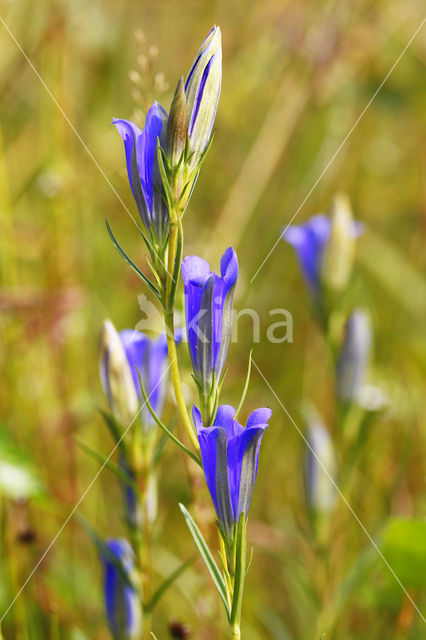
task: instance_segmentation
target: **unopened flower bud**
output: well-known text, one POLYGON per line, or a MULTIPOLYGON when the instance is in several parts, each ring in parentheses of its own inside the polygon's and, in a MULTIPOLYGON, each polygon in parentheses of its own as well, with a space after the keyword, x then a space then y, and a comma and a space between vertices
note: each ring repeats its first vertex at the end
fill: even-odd
POLYGON ((337 394, 339 399, 344 402, 353 401, 358 401, 362 387, 364 386, 366 373, 372 341, 372 332, 369 317, 364 310, 358 309, 351 314, 346 324, 344 340, 340 353, 337 365, 337 394))
POLYGON ((125 538, 109 540, 106 544, 106 552, 102 559, 104 567, 104 594, 106 615, 109 627, 114 640, 138 640, 142 632, 142 616, 140 596, 134 585, 134 555, 129 543, 125 538))
POLYGON ((185 148, 188 130, 187 121, 186 99, 185 94, 183 77, 180 76, 171 106, 168 120, 166 144, 168 157, 172 167, 177 165, 185 148))
POLYGON ((354 223, 348 197, 344 194, 338 194, 335 198, 331 212, 331 224, 329 240, 324 250, 322 265, 322 280, 325 286, 336 292, 341 291, 347 286, 350 278, 353 266, 355 254, 355 244, 356 238, 361 231, 361 225, 358 223, 354 223))
POLYGON ((310 446, 307 456, 306 463, 306 493, 309 506, 317 513, 329 513, 334 507, 336 500, 336 488, 331 479, 334 479, 336 472, 336 463, 335 454, 331 439, 327 430, 320 419, 317 415, 312 415, 309 421, 307 438, 310 446))
POLYGON ((221 88, 222 68, 221 32, 219 27, 214 26, 202 44, 197 54, 187 78, 185 85, 185 89, 188 117, 188 127, 190 146, 190 150, 193 154, 191 158, 190 164, 195 167, 208 145, 215 117, 221 88))
POLYGON ((100 342, 100 375, 103 388, 114 416, 120 424, 127 426, 128 422, 133 419, 138 410, 139 403, 128 360, 121 339, 114 326, 110 320, 106 320, 101 331, 100 342))

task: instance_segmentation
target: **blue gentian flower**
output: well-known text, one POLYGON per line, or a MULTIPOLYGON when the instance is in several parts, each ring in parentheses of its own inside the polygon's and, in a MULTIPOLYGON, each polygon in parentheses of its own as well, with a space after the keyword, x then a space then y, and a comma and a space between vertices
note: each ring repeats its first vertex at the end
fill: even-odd
MULTIPOLYGON (((314 216, 303 225, 291 225, 285 231, 283 239, 293 246, 297 255, 303 275, 312 294, 315 299, 319 298, 321 294, 322 276, 322 268, 324 252, 330 239, 332 221, 327 215, 319 214, 314 216)), ((359 222, 352 222, 350 232, 355 237, 359 236, 362 228, 359 222)))
POLYGON ((338 359, 336 377, 337 394, 339 399, 344 402, 357 401, 359 398, 361 390, 365 382, 365 377, 371 348, 372 338, 372 333, 371 326, 368 314, 363 310, 357 309, 350 316, 346 324, 343 344, 338 359))
POLYGON ((140 598, 133 584, 134 554, 127 540, 122 539, 111 539, 106 543, 107 551, 102 558, 104 569, 104 596, 107 621, 112 635, 115 640, 138 640, 142 631, 142 620, 140 598))
POLYGON ((312 415, 309 421, 307 437, 310 447, 307 454, 306 463, 306 491, 308 503, 311 509, 318 513, 329 513, 333 508, 335 504, 337 495, 335 486, 328 475, 329 474, 334 479, 336 472, 336 460, 334 448, 328 431, 320 419, 317 415, 312 415))
POLYGON ((189 256, 182 262, 182 272, 185 294, 185 302, 187 333, 192 366, 195 377, 203 393, 207 395, 211 392, 212 386, 217 384, 220 378, 225 361, 231 336, 232 320, 232 306, 234 289, 238 275, 238 262, 236 252, 230 247, 224 253, 221 260, 221 275, 212 272, 206 260, 196 256, 189 256))
MULTIPOLYGON (((167 340, 165 332, 154 340, 136 330, 126 329, 119 333, 131 372, 135 389, 141 402, 142 396, 138 372, 139 372, 151 406, 157 415, 161 417, 166 395, 168 380, 165 374, 168 356, 167 340)), ((142 420, 145 427, 153 425, 154 421, 148 409, 145 406, 142 410, 142 420)))
POLYGON ((234 419, 235 411, 234 407, 227 405, 220 405, 213 426, 204 426, 201 419, 201 415, 197 407, 193 406, 193 418, 199 441, 204 472, 209 491, 214 504, 220 529, 226 541, 231 543, 236 525, 242 513, 247 516, 257 473, 260 444, 262 437, 272 413, 269 408, 260 408, 250 414, 245 428, 234 419))
MULTIPOLYGON (((157 415, 161 416, 167 391, 168 379, 165 373, 168 358, 167 339, 165 333, 160 334, 158 338, 152 339, 140 331, 129 329, 125 329, 118 333, 111 321, 105 320, 101 336, 101 346, 100 371, 102 384, 114 415, 121 424, 125 424, 135 416, 142 400, 142 394, 139 379, 139 372, 150 403, 157 415)), ((144 427, 148 427, 155 423, 147 407, 143 407, 141 414, 144 427)), ((177 331, 176 343, 180 341, 182 335, 177 331)))
POLYGON ((166 244, 169 232, 169 215, 167 205, 164 199, 164 191, 156 153, 157 142, 159 138, 161 146, 165 146, 168 114, 159 103, 155 102, 150 108, 146 117, 145 127, 142 132, 132 121, 120 119, 113 119, 113 123, 117 128, 124 142, 128 175, 133 195, 143 223, 146 230, 161 250, 166 244))
POLYGON ((215 26, 211 30, 202 44, 195 58, 185 83, 185 92, 188 116, 188 124, 189 146, 192 156, 190 160, 190 165, 195 166, 208 145, 216 113, 221 88, 222 68, 221 32, 219 27, 215 26))

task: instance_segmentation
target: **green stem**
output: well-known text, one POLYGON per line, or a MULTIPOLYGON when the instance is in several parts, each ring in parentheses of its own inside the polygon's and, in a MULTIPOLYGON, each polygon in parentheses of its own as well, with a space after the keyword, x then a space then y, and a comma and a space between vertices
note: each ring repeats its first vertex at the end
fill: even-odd
POLYGON ((199 444, 191 421, 188 414, 185 403, 182 390, 175 340, 174 329, 173 311, 165 312, 165 320, 169 358, 172 382, 176 398, 177 406, 183 423, 188 436, 197 453, 199 450, 199 444))
POLYGON ((241 633, 239 624, 234 624, 231 629, 232 636, 231 634, 231 636, 232 640, 240 640, 241 638, 241 633))

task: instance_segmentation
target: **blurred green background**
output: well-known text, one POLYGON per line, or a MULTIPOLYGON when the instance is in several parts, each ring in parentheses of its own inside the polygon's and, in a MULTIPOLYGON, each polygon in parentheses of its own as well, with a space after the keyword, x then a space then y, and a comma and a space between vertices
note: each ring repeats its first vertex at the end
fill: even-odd
MULTIPOLYGON (((253 307, 261 316, 261 343, 255 346, 254 358, 296 423, 303 429, 301 406, 306 398, 315 403, 327 422, 332 423, 332 374, 320 334, 310 314, 308 297, 292 249, 281 241, 251 285, 250 281, 282 230, 291 219, 425 16, 421 1, 288 2, 276 0, 129 1, 2 1, 0 15, 42 78, 36 74, 4 26, 0 23, 0 391, 1 451, 11 451, 22 467, 21 488, 12 497, 4 489, 0 589, 0 613, 5 610, 98 470, 74 442, 75 433, 107 455, 112 447, 96 408, 105 404, 98 377, 98 333, 104 318, 110 317, 118 328, 133 327, 142 318, 137 299, 142 286, 113 249, 105 229, 105 216, 128 254, 144 264, 144 247, 122 202, 137 216, 127 179, 122 143, 111 123, 112 116, 135 119, 142 126, 145 111, 155 96, 168 110, 177 77, 186 73, 203 37, 215 23, 222 28, 224 63, 222 91, 213 144, 185 217, 185 254, 205 255, 216 269, 223 250, 232 243, 239 256, 241 273, 235 303, 238 309, 253 307), (295 322, 293 343, 274 345, 265 340, 269 309, 288 308, 295 322)), ((319 211, 327 211, 337 190, 349 194, 355 217, 366 225, 358 249, 353 302, 370 310, 375 334, 370 380, 385 390, 390 406, 375 423, 356 480, 358 486, 352 506, 373 537, 378 540, 388 518, 416 518, 417 529, 407 532, 398 520, 387 533, 397 541, 389 551, 402 582, 426 616, 425 453, 426 294, 424 237, 426 220, 425 89, 426 31, 422 28, 298 214, 298 223, 319 211)), ((246 587, 244 638, 314 639, 314 620, 320 605, 309 589, 315 559, 310 549, 303 498, 304 442, 259 375, 254 371, 246 409, 270 404, 275 414, 264 442, 248 532, 255 552, 246 587)), ((96 553, 78 523, 71 519, 4 620, 5 639, 71 638, 76 640, 109 638, 103 617, 100 570, 96 553)), ((336 548, 363 555, 340 599, 333 639, 426 638, 426 626, 349 511, 342 502, 333 521, 336 548)), ((195 564, 167 594, 156 616, 158 639, 165 640, 170 620, 189 622, 195 639, 225 637, 213 621, 221 614, 207 576, 195 564)), ((192 554, 192 543, 176 504, 189 498, 183 463, 169 444, 163 465, 157 565, 160 574, 192 554)), ((82 502, 81 510, 102 536, 122 535, 120 493, 105 469, 82 502)), ((241 320, 238 342, 230 346, 224 401, 238 403, 252 338, 249 319, 241 320)))

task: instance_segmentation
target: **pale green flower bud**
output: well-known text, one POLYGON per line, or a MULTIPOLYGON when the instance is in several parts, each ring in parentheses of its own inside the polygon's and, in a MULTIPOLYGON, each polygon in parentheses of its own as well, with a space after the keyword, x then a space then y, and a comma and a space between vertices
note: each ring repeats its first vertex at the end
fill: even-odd
POLYGON ((109 402, 113 415, 119 423, 126 427, 136 414, 139 407, 139 403, 130 368, 121 339, 114 326, 110 320, 106 320, 102 328, 100 338, 100 375, 103 388, 109 402))
POLYGON ((363 309, 357 309, 350 316, 346 324, 344 338, 337 364, 337 394, 339 399, 343 402, 351 402, 358 401, 362 389, 364 385, 372 343, 372 330, 369 316, 363 309))
POLYGON ((352 271, 355 255, 355 245, 357 236, 361 233, 361 225, 353 220, 352 213, 348 197, 344 194, 338 194, 335 198, 331 212, 331 221, 330 238, 324 250, 322 265, 322 281, 325 286, 336 292, 342 291, 348 284, 352 271))
POLYGON ((185 86, 188 120, 189 149, 192 154, 189 165, 195 167, 208 146, 215 117, 221 88, 222 68, 221 32, 219 27, 214 26, 202 44, 197 54, 187 78, 185 86))
POLYGON ((331 512, 335 505, 337 496, 335 484, 331 481, 335 479, 337 468, 335 453, 332 441, 327 429, 320 418, 316 413, 312 412, 308 420, 308 430, 307 437, 310 447, 306 460, 306 493, 308 503, 311 509, 318 513, 326 514, 331 512))
POLYGON ((178 82, 170 110, 168 121, 166 143, 167 153, 171 166, 175 167, 178 163, 185 149, 188 131, 187 120, 187 112, 186 101, 183 76, 181 76, 178 82))

